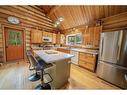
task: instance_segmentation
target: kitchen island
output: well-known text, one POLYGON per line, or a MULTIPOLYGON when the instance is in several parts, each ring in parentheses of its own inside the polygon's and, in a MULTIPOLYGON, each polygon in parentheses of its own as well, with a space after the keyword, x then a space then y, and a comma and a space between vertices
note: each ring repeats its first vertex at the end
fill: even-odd
MULTIPOLYGON (((52 89, 58 89, 62 87, 68 82, 68 78, 70 77, 70 69, 71 63, 70 65, 71 61, 71 58, 75 55, 68 54, 61 52, 53 50, 35 50, 34 53, 38 56, 44 61, 48 64, 53 64, 53 66, 49 68, 45 69, 45 72, 50 74, 53 79, 53 80, 50 84, 52 89)), ((46 76, 44 76, 44 82, 49 81, 50 81, 50 78, 46 76)))

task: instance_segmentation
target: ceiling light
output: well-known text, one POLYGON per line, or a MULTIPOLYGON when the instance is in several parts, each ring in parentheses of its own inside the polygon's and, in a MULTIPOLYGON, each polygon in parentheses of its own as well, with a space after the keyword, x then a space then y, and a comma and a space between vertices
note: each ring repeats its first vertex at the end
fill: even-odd
POLYGON ((56 24, 59 25, 60 23, 60 21, 56 21, 56 24))
POLYGON ((57 24, 54 24, 54 27, 57 27, 57 24))
POLYGON ((61 23, 64 19, 63 17, 59 17, 58 19, 61 23))

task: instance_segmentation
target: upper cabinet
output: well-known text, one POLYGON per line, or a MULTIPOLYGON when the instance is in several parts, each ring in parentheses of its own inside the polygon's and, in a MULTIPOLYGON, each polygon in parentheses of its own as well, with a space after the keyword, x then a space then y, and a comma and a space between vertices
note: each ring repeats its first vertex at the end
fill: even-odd
POLYGON ((51 37, 52 39, 52 33, 43 31, 43 37, 51 37))
POLYGON ((33 29, 31 32, 31 43, 42 43, 42 31, 33 29))
POLYGON ((60 33, 61 32, 58 32, 56 38, 56 43, 59 44, 65 44, 65 35, 60 33))
POLYGON ((65 35, 64 34, 60 34, 60 44, 65 44, 65 35))
POLYGON ((55 44, 56 44, 56 40, 57 34, 53 33, 52 37, 53 35, 52 39, 52 43, 55 44))
POLYGON ((97 27, 89 27, 84 31, 84 35, 83 40, 84 38, 84 43, 83 44, 87 46, 88 45, 92 46, 93 47, 99 47, 99 43, 100 37, 101 27, 99 26, 97 27))

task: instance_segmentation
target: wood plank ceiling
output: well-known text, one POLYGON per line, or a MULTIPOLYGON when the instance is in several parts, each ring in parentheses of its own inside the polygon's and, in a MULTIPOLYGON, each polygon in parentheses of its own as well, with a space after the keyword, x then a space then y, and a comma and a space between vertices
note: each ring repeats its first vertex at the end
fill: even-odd
POLYGON ((44 13, 45 13, 54 21, 58 19, 58 18, 62 16, 63 18, 64 16, 64 21, 61 23, 60 28, 63 30, 72 28, 78 26, 85 25, 89 25, 93 23, 95 23, 96 20, 100 19, 114 15, 124 12, 127 12, 127 6, 113 6, 115 5, 110 6, 112 5, 108 6, 110 5, 104 6, 99 6, 95 5, 97 6, 88 5, 90 6, 84 5, 80 6, 38 6, 38 8, 42 9, 44 13))
POLYGON ((7 20, 8 17, 10 16, 14 16, 18 18, 19 18, 20 22, 19 26, 25 27, 36 28, 41 29, 46 31, 50 31, 54 30, 53 21, 47 17, 44 13, 42 13, 41 9, 35 6, 27 6, 23 5, 25 6, 0 6, 0 23, 10 24, 9 23, 7 20))

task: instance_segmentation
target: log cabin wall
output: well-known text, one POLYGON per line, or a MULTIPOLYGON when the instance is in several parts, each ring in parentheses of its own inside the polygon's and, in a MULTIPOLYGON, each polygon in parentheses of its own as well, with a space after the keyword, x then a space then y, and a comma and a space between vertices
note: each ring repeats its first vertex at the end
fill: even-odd
POLYGON ((54 28, 53 29, 53 24, 52 20, 49 19, 45 14, 40 11, 34 6, 0 6, 0 62, 5 62, 5 58, 4 43, 4 31, 3 27, 6 26, 10 26, 18 29, 20 28, 24 29, 25 33, 25 48, 26 50, 30 50, 30 35, 31 29, 36 29, 37 27, 40 31, 41 30, 49 32, 53 30, 54 28), (20 24, 16 25, 10 24, 7 20, 8 16, 14 16, 18 18, 19 18, 20 22, 20 24))
POLYGON ((125 13, 122 13, 112 16, 102 19, 103 25, 103 31, 108 31, 117 30, 125 28, 127 28, 127 12, 123 12, 125 13))

